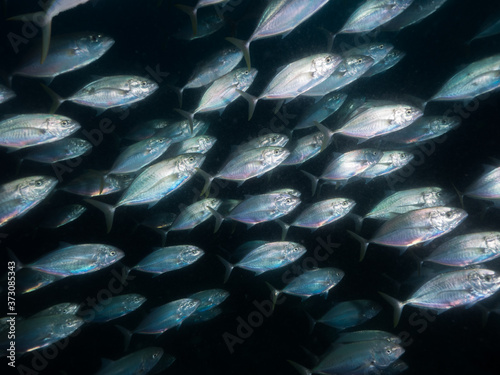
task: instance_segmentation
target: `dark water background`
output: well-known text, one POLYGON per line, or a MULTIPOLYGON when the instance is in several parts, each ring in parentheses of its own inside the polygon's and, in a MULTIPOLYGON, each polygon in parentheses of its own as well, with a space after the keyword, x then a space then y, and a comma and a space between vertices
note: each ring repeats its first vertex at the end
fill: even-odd
MULTIPOLYGON (((358 262, 358 244, 347 236, 345 230, 354 228, 349 220, 311 232, 293 227, 286 239, 304 244, 310 253, 326 241, 342 244, 329 258, 317 264, 322 267, 335 266, 347 274, 326 300, 316 296, 301 304, 300 298, 290 297, 271 316, 264 318, 231 353, 224 340, 224 332, 237 336, 238 326, 256 311, 254 303, 270 299, 265 281, 282 288, 283 269, 257 277, 236 268, 228 283, 223 284, 224 269, 214 254, 224 254, 248 240, 279 240, 280 228, 272 222, 248 230, 241 224, 225 223, 215 235, 211 219, 189 233, 179 232, 169 234, 167 245, 190 244, 202 247, 207 254, 195 265, 155 278, 138 272, 122 293, 140 293, 149 299, 138 311, 111 323, 86 325, 41 371, 17 373, 64 374, 90 374, 99 370, 101 357, 117 359, 125 355, 122 336, 113 323, 133 329, 151 308, 208 288, 224 288, 232 294, 222 306, 224 312, 213 321, 169 331, 158 338, 139 334, 132 338, 130 352, 148 346, 160 346, 177 358, 167 374, 295 374, 286 360, 291 359, 312 368, 314 361, 304 348, 319 356, 326 351, 336 335, 333 329, 318 326, 311 334, 305 311, 318 318, 336 301, 361 298, 374 299, 385 306, 380 316, 359 328, 384 330, 404 335, 406 353, 401 357, 410 367, 404 374, 499 374, 500 316, 493 314, 484 328, 478 308, 456 308, 430 321, 413 307, 406 308, 398 328, 392 328, 392 309, 376 294, 379 289, 404 300, 421 281, 412 284, 404 283, 418 267, 410 253, 399 257, 393 249, 373 246, 362 263, 358 262), (396 281, 404 284, 398 291, 396 281)), ((103 0, 59 15, 53 23, 53 35, 88 30, 103 32, 117 41, 104 57, 84 69, 55 78, 50 88, 62 95, 69 95, 97 76, 123 74, 150 75, 152 71, 169 72, 156 93, 127 113, 109 111, 97 118, 93 110, 66 102, 58 112, 78 120, 88 130, 97 128, 104 117, 112 121, 114 128, 83 162, 62 175, 61 186, 88 169, 108 169, 119 152, 123 135, 134 126, 150 118, 175 117, 171 109, 178 106, 176 96, 166 87, 166 83, 184 83, 197 63, 226 44, 224 37, 236 34, 240 39, 249 36, 265 6, 266 1, 243 0, 231 11, 223 12, 228 25, 210 37, 189 42, 176 40, 171 36, 190 20, 172 6, 174 1, 103 0)), ((491 158, 499 158, 499 95, 494 94, 462 112, 463 125, 438 142, 419 150, 412 171, 389 184, 384 178, 367 183, 356 182, 337 192, 327 185, 318 196, 312 197, 308 179, 293 166, 275 170, 272 175, 248 181, 239 189, 233 182, 213 193, 214 197, 239 199, 283 187, 299 188, 304 204, 337 196, 353 198, 357 203, 354 212, 364 214, 384 197, 386 191, 430 185, 463 189, 483 173, 482 164, 496 164, 491 158)), ((361 80, 347 89, 351 97, 364 96, 375 99, 397 99, 407 95, 429 99, 459 67, 500 52, 500 38, 493 37, 466 44, 490 16, 500 13, 500 3, 486 0, 451 0, 427 20, 397 33, 380 32, 373 40, 390 42, 408 55, 394 68, 373 78, 361 80)), ((38 222, 56 205, 81 202, 81 198, 59 191, 20 220, 12 221, 2 229, 2 263, 6 267, 6 247, 11 248, 24 263, 55 249, 61 241, 74 244, 97 242, 115 245, 126 253, 123 263, 131 267, 162 242, 157 234, 144 227, 135 228, 135 222, 161 211, 178 213, 180 208, 195 201, 204 181, 198 176, 149 211, 143 207, 118 208, 112 232, 107 235, 102 214, 91 207, 79 220, 57 230, 37 229, 38 222)), ((260 71, 249 93, 259 94, 281 65, 324 50, 327 42, 319 27, 337 31, 357 6, 358 1, 332 0, 317 14, 284 39, 277 37, 251 43, 252 64, 260 71)), ((247 103, 240 98, 221 115, 211 114, 202 117, 212 122, 207 133, 218 138, 202 169, 216 173, 232 147, 273 127, 278 130, 294 127, 294 118, 286 121, 272 113, 274 102, 259 102, 254 118, 247 122, 247 103)), ((110 268, 96 273, 67 279, 30 294, 17 296, 17 312, 25 317, 54 304, 67 301, 84 303, 105 288, 112 276, 110 268)), ((15 78, 13 86, 18 98, 0 106, 0 115, 49 111, 50 101, 35 79, 15 78)), ((500 211, 491 210, 482 218, 482 203, 465 199, 469 218, 452 235, 473 231, 500 229, 500 211)), ((0 183, 35 174, 55 175, 53 167, 25 161, 16 177, 17 155, 0 153, 0 183)), ((18 57, 8 40, 9 33, 23 34, 22 23, 0 21, 0 68, 7 72, 14 68, 18 57)), ((319 175, 334 152, 355 149, 355 141, 339 138, 338 144, 300 168, 319 175)), ((10 1, 7 16, 38 10, 34 1, 10 1)), ((425 115, 438 115, 455 108, 455 103, 429 103, 425 115)), ((287 114, 297 115, 312 102, 308 99, 298 99, 284 106, 287 114)), ((183 108, 194 109, 204 89, 186 91, 183 108)), ((32 353, 17 360, 26 368, 34 368, 32 353)), ((334 50, 342 43, 356 44, 352 36, 338 36, 334 50)), ((367 222, 362 235, 369 236, 377 226, 367 222)), ((115 204, 116 195, 102 199, 115 204)), ((414 249, 417 254, 426 254, 426 249, 414 249)), ((488 266, 499 271, 498 261, 488 266)), ((495 296, 485 305, 495 305, 495 296)), ((298 262, 304 269, 313 265, 298 262)), ((325 123, 334 129, 334 120, 325 123)), ((2 373, 8 367, 2 362, 2 373)))

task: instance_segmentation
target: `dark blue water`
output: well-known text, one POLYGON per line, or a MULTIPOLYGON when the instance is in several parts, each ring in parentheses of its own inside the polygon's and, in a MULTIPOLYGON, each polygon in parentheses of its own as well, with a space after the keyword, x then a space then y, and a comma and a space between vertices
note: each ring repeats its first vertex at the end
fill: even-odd
MULTIPOLYGON (((392 327, 392 309, 378 296, 379 289, 404 300, 418 284, 404 283, 417 270, 417 262, 409 253, 425 254, 426 249, 416 248, 400 257, 394 249, 373 246, 362 263, 358 263, 358 244, 345 233, 354 226, 349 219, 313 232, 293 227, 286 239, 302 243, 308 250, 308 261, 257 277, 236 268, 227 284, 223 284, 224 268, 214 254, 224 255, 248 240, 279 240, 282 230, 274 223, 262 224, 248 230, 243 224, 226 223, 213 235, 213 218, 188 233, 170 233, 166 245, 191 244, 203 248, 207 255, 190 267, 155 278, 134 272, 121 293, 140 293, 149 299, 138 311, 111 323, 85 325, 66 347, 18 358, 19 374, 90 374, 99 370, 101 358, 115 359, 146 346, 160 346, 177 360, 165 373, 176 374, 294 374, 288 358, 312 368, 314 360, 306 351, 321 356, 337 336, 333 329, 317 326, 311 333, 305 311, 318 318, 337 301, 361 298, 377 300, 385 307, 380 315, 360 328, 386 330, 402 336, 406 353, 401 357, 410 367, 404 374, 498 374, 500 316, 492 314, 484 327, 478 307, 453 309, 439 316, 408 307, 396 329, 392 327), (124 352, 124 339, 113 323, 132 329, 154 307, 207 288, 224 288, 232 294, 222 306, 223 313, 212 321, 165 332, 162 336, 134 335, 128 352, 124 352), (267 306, 270 292, 265 282, 283 288, 283 276, 316 266, 341 268, 347 275, 326 299, 316 296, 304 302, 291 296, 270 315, 255 306, 267 306), (341 244, 317 262, 314 253, 326 254, 325 243, 341 244)), ((174 1, 101 0, 59 15, 53 23, 53 34, 90 30, 107 33, 117 41, 106 56, 85 68, 56 78, 50 87, 63 96, 69 95, 97 76, 123 74, 148 75, 158 81, 161 89, 126 112, 109 111, 98 117, 93 110, 66 102, 57 112, 78 120, 89 133, 105 119, 112 121, 112 129, 82 162, 60 165, 61 186, 89 169, 108 170, 122 146, 122 137, 135 125, 154 118, 174 117, 172 109, 178 106, 177 98, 166 84, 183 84, 198 62, 226 44, 224 36, 249 37, 265 6, 266 1, 233 1, 234 9, 222 12, 228 24, 212 36, 190 42, 176 40, 171 36, 190 20, 173 7, 174 1)), ((462 127, 416 151, 417 156, 409 169, 395 178, 353 183, 338 191, 326 185, 318 196, 311 197, 310 183, 300 169, 319 175, 334 152, 355 149, 355 141, 339 138, 339 143, 300 168, 286 167, 237 187, 235 183, 222 184, 211 193, 218 198, 242 199, 249 194, 258 194, 286 186, 301 190, 304 204, 338 196, 356 199, 355 213, 364 214, 385 196, 386 191, 433 185, 453 191, 453 184, 461 191, 483 173, 482 164, 496 164, 491 158, 499 158, 499 95, 494 94, 466 108, 462 103, 430 103, 425 115, 441 115, 452 109, 463 119, 462 127)), ((467 43, 489 17, 500 12, 500 4, 485 0, 451 0, 431 17, 398 33, 378 32, 373 40, 390 42, 408 54, 396 67, 380 75, 356 82, 345 91, 352 97, 363 96, 374 99, 397 99, 409 95, 425 99, 431 97, 459 68, 500 51, 499 36, 467 43)), ((6 268, 6 248, 11 248, 22 261, 29 262, 54 249, 61 243, 109 243, 125 251, 124 265, 132 266, 162 243, 158 234, 135 224, 154 212, 175 212, 197 200, 204 181, 198 176, 150 210, 143 207, 118 208, 112 232, 107 235, 103 215, 91 207, 79 220, 57 230, 38 229, 38 223, 53 207, 82 201, 80 197, 58 191, 24 217, 1 228, 2 266, 6 268)), ((317 14, 285 38, 277 37, 251 43, 252 64, 260 71, 249 92, 257 96, 282 65, 325 49, 326 39, 320 28, 337 31, 357 6, 357 1, 333 0, 317 14)), ((296 99, 274 116, 272 102, 259 102, 253 120, 247 121, 247 103, 239 98, 220 116, 216 113, 202 116, 211 123, 208 133, 219 140, 208 155, 202 169, 216 174, 232 147, 271 129, 277 132, 292 128, 300 112, 312 103, 307 99, 296 99)), ((67 279, 30 294, 16 296, 17 313, 25 317, 54 304, 68 301, 82 303, 86 309, 108 284, 122 268, 121 264, 96 273, 67 279)), ((1 115, 47 112, 51 102, 36 80, 15 77, 13 85, 17 98, 0 106, 1 115)), ((53 167, 24 161, 17 176, 17 153, 0 153, 0 184, 33 174, 57 175, 53 167)), ((468 219, 453 234, 500 228, 500 211, 490 210, 482 217, 482 202, 465 200, 468 219)), ((18 58, 8 36, 23 35, 23 24, 0 20, 0 68, 7 73, 13 69, 18 58)), ((8 2, 7 16, 38 10, 34 1, 8 2)), ((183 108, 194 109, 204 90, 186 90, 183 108)), ((358 40, 349 36, 338 36, 333 49, 344 43, 355 45, 358 40)), ((376 223, 366 223, 362 235, 369 236, 377 228, 376 223)), ((114 204, 118 198, 112 195, 102 200, 114 204)), ((497 296, 484 303, 493 307, 497 296)), ((499 270, 498 261, 487 266, 499 270)), ((336 127, 334 120, 325 124, 336 127)), ((3 360, 2 370, 9 369, 3 360)), ((0 306, 6 306, 6 296, 0 306)))

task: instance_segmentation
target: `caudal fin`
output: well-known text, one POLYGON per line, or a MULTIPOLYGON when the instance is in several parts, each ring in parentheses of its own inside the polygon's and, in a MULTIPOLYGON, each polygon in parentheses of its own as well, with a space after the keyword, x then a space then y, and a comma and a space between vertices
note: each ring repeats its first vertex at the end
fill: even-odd
POLYGON ((290 225, 278 219, 274 221, 282 228, 282 236, 281 240, 284 241, 286 237, 288 231, 290 227, 290 225))
POLYGON ((191 135, 193 133, 194 113, 192 113, 179 109, 173 109, 177 112, 184 117, 189 121, 190 131, 191 135))
POLYGON ((259 99, 260 98, 258 98, 247 93, 238 89, 235 90, 248 102, 249 106, 249 113, 248 120, 250 121, 252 117, 255 110, 256 105, 259 99))
POLYGON ((402 302, 401 302, 390 296, 382 292, 378 292, 394 309, 394 327, 396 327, 399 322, 401 316, 402 310, 406 303, 402 302))
POLYGON ((329 145, 331 141, 331 139, 334 133, 332 131, 322 124, 320 122, 314 121, 314 124, 323 135, 323 139, 322 144, 321 151, 324 151, 329 145))
POLYGON ((225 39, 236 46, 237 47, 243 52, 245 60, 246 60, 248 70, 252 69, 251 68, 251 64, 250 53, 249 49, 250 41, 244 41, 236 38, 230 37, 226 37, 225 39))
POLYGON ((210 207, 208 207, 208 209, 214 217, 216 221, 213 234, 214 233, 216 233, 219 229, 221 225, 224 220, 224 217, 219 213, 215 210, 210 207))
POLYGON ((173 85, 168 85, 167 83, 166 87, 175 92, 178 98, 179 102, 179 107, 182 108, 183 100, 182 101, 184 88, 185 87, 179 88, 173 85))
POLYGON ((217 256, 221 262, 222 262, 225 267, 225 274, 224 283, 226 283, 231 273, 235 266, 220 256, 218 254, 217 256))
POLYGON ((84 201, 90 204, 103 212, 105 216, 105 217, 107 229, 108 234, 111 230, 114 218, 114 214, 116 209, 117 208, 113 206, 105 203, 94 200, 89 199, 85 199, 84 201))
POLYGON ((355 239, 359 242, 361 246, 360 253, 360 262, 364 259, 369 242, 364 238, 357 234, 351 231, 347 230, 348 233, 355 239))
POLYGON ((319 178, 315 176, 310 173, 303 170, 300 171, 305 175, 311 180, 312 196, 314 196, 316 191, 319 178))
POLYGON ((175 7, 189 16, 191 21, 193 33, 193 37, 197 36, 197 9, 198 8, 189 6, 178 4, 175 5, 175 7))
POLYGON ((272 307, 271 313, 274 309, 277 299, 282 292, 279 290, 273 287, 272 285, 267 282, 266 283, 267 285, 271 291, 272 307))
POLYGON ((205 195, 208 196, 210 189, 211 184, 214 178, 214 177, 202 170, 198 168, 197 170, 202 176, 205 180, 205 184, 200 195, 201 196, 205 195))
POLYGON ((289 360, 286 361, 291 365, 302 375, 310 375, 312 374, 311 370, 308 369, 301 365, 300 365, 293 361, 289 360))
POLYGON ((51 114, 56 112, 59 107, 66 99, 61 98, 60 96, 47 86, 45 84, 41 84, 42 87, 50 97, 52 100, 52 104, 50 110, 51 114))
POLYGON ((51 18, 47 17, 44 11, 20 15, 9 18, 8 20, 14 20, 34 23, 42 28, 42 47, 41 64, 43 64, 48 54, 49 49, 50 45, 51 29, 51 18))

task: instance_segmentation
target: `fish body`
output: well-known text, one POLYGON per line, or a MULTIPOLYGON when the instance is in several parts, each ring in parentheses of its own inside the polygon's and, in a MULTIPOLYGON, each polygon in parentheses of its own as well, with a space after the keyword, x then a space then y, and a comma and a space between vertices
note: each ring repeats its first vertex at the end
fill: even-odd
POLYGON ((461 123, 460 117, 436 116, 422 116, 407 127, 400 130, 384 136, 384 141, 394 142, 402 144, 412 144, 424 142, 428 140, 436 138, 458 127, 461 123))
POLYGON ((379 62, 373 65, 364 75, 364 77, 371 77, 386 71, 393 67, 397 64, 406 56, 405 52, 399 50, 393 49, 379 62))
POLYGON ((308 228, 318 228, 329 224, 341 218, 353 209, 356 203, 352 200, 343 198, 333 198, 314 203, 302 212, 298 216, 291 225, 292 226, 308 228))
POLYGON ((127 188, 128 188, 135 178, 135 174, 121 175, 105 175, 104 178, 102 173, 94 171, 89 171, 71 181, 66 185, 60 189, 67 192, 87 197, 91 197, 111 194, 122 191, 127 188))
POLYGON ((87 208, 79 204, 70 204, 55 209, 40 223, 40 227, 47 228, 58 228, 67 224, 79 218, 87 209, 87 208))
POLYGON ((135 266, 131 269, 156 274, 161 274, 182 268, 194 263, 204 255, 204 251, 196 246, 186 245, 182 245, 178 246, 174 246, 159 248, 144 258, 135 266))
POLYGON ((293 130, 305 129, 314 126, 314 122, 321 122, 326 119, 334 113, 340 108, 347 98, 347 95, 342 93, 336 93, 336 92, 325 96, 320 100, 316 103, 305 110, 300 119, 296 125, 293 130))
POLYGON ((222 289, 207 289, 209 290, 204 290, 193 294, 188 297, 200 301, 200 304, 197 309, 195 313, 201 313, 212 309, 219 305, 226 300, 229 296, 229 292, 222 289))
POLYGON ((84 319, 91 322, 106 322, 126 315, 138 309, 146 300, 146 298, 139 294, 125 294, 112 297, 104 301, 99 303, 91 310, 87 310, 89 313, 89 317, 83 316, 84 319))
POLYGON ((414 0, 407 9, 384 26, 384 30, 394 31, 398 31, 411 25, 418 23, 438 10, 447 0, 414 0))
POLYGON ((359 174, 359 177, 366 179, 371 179, 391 173, 397 170, 402 168, 412 161, 415 156, 411 153, 399 151, 383 151, 383 155, 381 159, 375 164, 366 169, 363 173, 359 174))
POLYGON ((326 313, 317 321, 329 326, 342 330, 348 328, 362 324, 376 316, 383 308, 376 302, 369 300, 353 300, 351 301, 341 302, 337 304, 326 313))
POLYGON ((94 375, 126 375, 145 374, 149 373, 162 358, 164 353, 163 349, 159 347, 147 347, 127 355, 115 361, 106 364, 94 375))
POLYGON ((192 204, 184 209, 176 218, 169 229, 169 231, 186 230, 192 229, 203 222, 208 219, 212 216, 212 210, 216 211, 222 203, 221 199, 211 198, 207 198, 192 204))
POLYGON ((487 200, 491 201, 495 203, 500 200, 500 167, 492 170, 483 175, 467 188, 464 194, 469 197, 483 200, 487 200))
POLYGON ((77 138, 62 138, 64 139, 40 146, 35 148, 25 156, 24 155, 23 160, 29 160, 44 163, 51 164, 79 157, 89 152, 92 148, 92 144, 88 140, 77 138))

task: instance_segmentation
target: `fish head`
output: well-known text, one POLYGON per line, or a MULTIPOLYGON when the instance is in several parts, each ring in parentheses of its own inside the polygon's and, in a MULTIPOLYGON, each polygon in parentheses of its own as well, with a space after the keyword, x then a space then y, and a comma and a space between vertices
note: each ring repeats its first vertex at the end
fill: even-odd
POLYGON ((378 163, 383 156, 385 154, 381 151, 376 149, 365 149, 363 150, 359 150, 357 151, 361 153, 361 159, 370 165, 378 163))
POLYGON ((147 368, 149 369, 153 367, 162 357, 164 353, 164 349, 157 347, 152 347, 150 348, 144 349, 143 363, 141 368, 147 368))
POLYGON ((375 43, 368 45, 366 51, 366 55, 372 57, 374 60, 379 61, 386 57, 393 49, 394 47, 392 44, 388 43, 375 43))
POLYGON ((269 147, 267 146, 283 147, 288 143, 289 139, 289 137, 285 135, 281 134, 274 133, 270 133, 260 138, 257 147, 269 147))
POLYGON ((255 78, 258 72, 256 68, 251 68, 250 70, 246 69, 242 69, 235 71, 234 82, 238 89, 245 90, 251 85, 255 78))
POLYGON ((379 304, 373 301, 370 301, 367 308, 363 313, 363 317, 368 318, 370 319, 374 317, 382 310, 382 306, 379 304))
POLYGON ((44 197, 55 187, 58 181, 55 178, 46 176, 33 176, 25 179, 19 184, 18 188, 21 192, 24 199, 31 201, 35 201, 44 197))
POLYGON ((349 76, 359 76, 362 72, 366 71, 374 64, 375 60, 369 56, 361 55, 349 56, 351 57, 346 58, 345 74, 349 76))
POLYGON ((219 199, 215 198, 207 198, 206 201, 206 206, 208 210, 208 207, 212 208, 213 210, 217 210, 222 203, 223 202, 219 199))
POLYGON ((91 56, 101 56, 111 48, 115 42, 114 39, 101 33, 95 33, 93 32, 83 36, 77 40, 77 44, 79 48, 88 50, 91 56))
POLYGON ((485 246, 487 250, 493 253, 498 253, 500 250, 500 233, 498 232, 491 232, 484 237, 485 246))
POLYGON ((198 307, 201 303, 201 301, 196 299, 184 298, 181 302, 178 308, 178 312, 182 317, 186 317, 192 314, 198 307))
POLYGON ((311 73, 314 78, 327 77, 331 75, 335 70, 338 66, 342 60, 342 56, 331 54, 327 54, 325 55, 321 55, 312 59, 311 64, 311 73))
POLYGON ((147 144, 146 151, 147 154, 152 154, 161 153, 166 150, 166 148, 170 145, 171 141, 166 137, 154 137, 152 138, 147 140, 147 144))
POLYGON ((92 145, 89 141, 82 139, 77 138, 73 138, 69 140, 69 148, 75 153, 82 155, 89 151, 92 147, 92 145))
POLYGON ((290 153, 291 152, 286 149, 281 147, 265 147, 267 148, 262 148, 262 159, 264 164, 267 165, 277 165, 284 161, 289 155, 290 153))
POLYGON ((421 193, 422 197, 421 199, 424 207, 429 207, 442 206, 444 205, 453 199, 453 194, 444 191, 440 188, 429 188, 429 189, 421 193))
POLYGON ((384 367, 388 366, 400 357, 405 351, 403 347, 399 345, 395 344, 389 344, 382 347, 380 351, 376 353, 376 357, 375 361, 379 366, 384 367))
POLYGON ((435 207, 429 210, 429 216, 430 224, 440 232, 445 232, 454 228, 460 224, 468 215, 464 210, 456 208, 446 207, 435 207))
POLYGON ((412 160, 413 160, 414 156, 413 154, 401 151, 395 151, 390 154, 391 165, 401 167, 407 164, 412 160))
POLYGON ((344 215, 350 211, 351 211, 354 206, 355 206, 356 202, 350 199, 347 199, 339 198, 337 199, 333 199, 331 203, 331 207, 332 215, 344 215))
POLYGON ((468 280, 472 288, 471 294, 472 293, 478 296, 488 296, 496 292, 500 287, 500 274, 494 271, 487 269, 478 268, 476 269, 471 269, 468 275, 468 280))
POLYGON ((201 153, 203 153, 209 150, 213 147, 217 140, 215 137, 211 136, 204 135, 199 137, 197 141, 198 145, 198 149, 199 149, 201 153))
POLYGON ((124 257, 124 252, 117 248, 112 246, 105 245, 101 245, 97 256, 97 262, 102 265, 109 265, 114 263, 118 261, 124 257))
POLYGON ((180 171, 187 172, 194 172, 195 170, 201 166, 205 159, 205 156, 202 154, 191 153, 187 154, 184 154, 179 156, 178 167, 180 171))
POLYGON ((66 317, 63 321, 60 327, 61 329, 65 331, 74 330, 78 328, 82 325, 84 324, 84 320, 77 316, 68 314, 66 317))
POLYGON ((279 194, 275 199, 275 205, 276 209, 280 212, 288 213, 289 212, 299 205, 301 202, 300 198, 289 194, 279 194))
POLYGON ((129 89, 132 95, 138 98, 144 98, 148 96, 154 92, 159 88, 158 84, 152 80, 147 78, 137 77, 133 77, 128 80, 129 89))
POLYGON ((139 294, 129 294, 125 302, 125 308, 128 309, 135 309, 141 306, 147 299, 143 296, 139 294))
POLYGON ((57 116, 51 116, 46 118, 45 122, 46 126, 48 132, 62 138, 75 132, 82 126, 77 122, 67 117, 63 116, 55 115, 57 116))
POLYGON ((301 245, 296 243, 291 242, 286 245, 286 246, 284 250, 284 257, 287 259, 291 260, 295 260, 302 256, 302 255, 306 253, 306 249, 305 247, 301 245))
POLYGON ((201 249, 197 247, 193 246, 188 247, 182 251, 179 257, 181 262, 187 264, 191 264, 202 256, 204 255, 204 251, 201 249))
POLYGON ((433 134, 441 134, 453 129, 457 127, 461 124, 461 118, 458 116, 450 117, 452 116, 443 116, 433 119, 429 125, 430 129, 433 134))
POLYGON ((323 109, 328 110, 332 110, 337 108, 346 100, 347 96, 347 94, 334 92, 330 94, 328 95, 330 96, 325 97, 326 99, 322 107, 323 109))
POLYGON ((404 125, 408 125, 412 123, 416 120, 423 115, 423 111, 417 107, 406 105, 401 105, 395 107, 393 111, 393 122, 397 124, 404 125))
POLYGON ((345 272, 339 269, 335 268, 330 268, 328 269, 327 270, 327 276, 326 278, 328 283, 330 284, 334 284, 334 285, 341 281, 345 274, 345 272))

